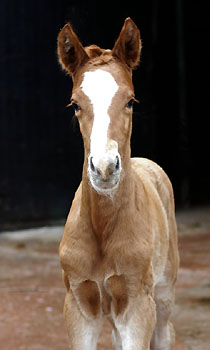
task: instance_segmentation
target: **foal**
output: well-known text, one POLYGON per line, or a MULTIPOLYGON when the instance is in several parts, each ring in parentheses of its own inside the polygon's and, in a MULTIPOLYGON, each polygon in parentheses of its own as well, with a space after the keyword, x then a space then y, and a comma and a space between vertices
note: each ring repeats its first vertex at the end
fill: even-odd
POLYGON ((82 181, 75 195, 66 224, 64 233, 60 246, 60 258, 67 290, 64 312, 69 338, 70 350, 96 350, 98 337, 105 315, 113 325, 113 340, 116 350, 171 350, 174 342, 173 328, 169 320, 174 299, 174 288, 179 260, 177 248, 177 239, 172 186, 167 176, 159 166, 150 160, 139 158, 130 158, 130 140, 132 124, 132 107, 135 100, 132 79, 132 70, 138 65, 141 46, 139 30, 131 19, 127 18, 119 36, 112 50, 104 50, 95 45, 84 48, 70 25, 66 24, 58 35, 58 54, 61 65, 73 78, 73 88, 71 102, 78 120, 84 143, 84 161, 82 181))

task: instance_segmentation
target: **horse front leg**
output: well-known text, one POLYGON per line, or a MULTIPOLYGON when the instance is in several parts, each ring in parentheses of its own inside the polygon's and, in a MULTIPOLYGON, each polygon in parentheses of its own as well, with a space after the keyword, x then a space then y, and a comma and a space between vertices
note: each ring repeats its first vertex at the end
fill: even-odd
MULTIPOLYGON (((101 312, 94 312, 92 306, 94 305, 95 295, 89 295, 89 299, 84 300, 78 299, 78 295, 74 295, 76 294, 70 290, 66 294, 64 309, 64 317, 69 339, 69 350, 86 350, 84 349, 92 350, 97 350, 97 343, 99 334, 102 327, 103 319, 101 312)), ((84 291, 86 287, 85 285, 80 289, 84 291)))
POLYGON ((118 315, 115 319, 115 326, 120 334, 122 346, 122 350, 150 350, 150 344, 153 332, 155 326, 156 318, 155 304, 151 296, 142 294, 133 300, 129 300, 129 305, 127 310, 124 315, 118 315))
POLYGON ((125 292, 127 289, 122 276, 112 276, 107 282, 107 289, 112 297, 111 306, 111 314, 114 325, 114 330, 115 350, 150 350, 150 344, 156 321, 156 306, 152 296, 147 291, 141 290, 138 295, 132 296, 125 292))

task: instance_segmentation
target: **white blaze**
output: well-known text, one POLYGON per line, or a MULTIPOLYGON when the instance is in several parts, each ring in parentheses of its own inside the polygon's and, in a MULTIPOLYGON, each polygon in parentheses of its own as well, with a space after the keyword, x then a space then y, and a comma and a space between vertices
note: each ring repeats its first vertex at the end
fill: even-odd
POLYGON ((88 96, 92 104, 93 108, 94 118, 91 136, 90 151, 91 155, 99 159, 106 152, 107 136, 110 119, 108 114, 108 110, 112 102, 112 100, 117 91, 119 87, 116 82, 112 75, 108 72, 100 69, 84 73, 84 78, 81 87, 86 96, 88 96))

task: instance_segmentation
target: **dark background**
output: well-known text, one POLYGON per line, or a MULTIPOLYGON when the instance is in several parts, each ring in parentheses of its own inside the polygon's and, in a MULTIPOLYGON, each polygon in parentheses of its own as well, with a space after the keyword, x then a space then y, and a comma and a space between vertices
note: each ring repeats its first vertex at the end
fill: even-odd
POLYGON ((69 102, 72 86, 71 79, 62 72, 57 62, 56 43, 58 32, 67 21, 71 22, 83 45, 96 44, 104 48, 112 48, 126 17, 130 16, 140 28, 143 45, 140 67, 134 73, 134 82, 137 99, 141 101, 135 107, 132 142, 132 155, 147 157, 159 163, 171 178, 174 188, 177 207, 210 204, 209 129, 209 52, 210 16, 208 8, 203 6, 202 1, 180 1, 147 0, 127 2, 73 1, 29 0, 0 0, 0 229, 53 223, 66 217, 76 188, 80 182, 83 159, 83 147, 78 125, 72 122, 73 111, 65 107, 69 102))

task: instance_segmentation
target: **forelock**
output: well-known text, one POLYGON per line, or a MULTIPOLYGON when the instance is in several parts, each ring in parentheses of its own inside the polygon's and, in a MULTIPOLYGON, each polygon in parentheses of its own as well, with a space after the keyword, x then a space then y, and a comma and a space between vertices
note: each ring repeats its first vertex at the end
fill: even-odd
POLYGON ((108 49, 106 50, 99 47, 95 45, 92 45, 87 47, 86 46, 85 50, 89 57, 90 58, 88 62, 90 65, 97 66, 105 64, 115 60, 115 59, 112 55, 112 51, 108 49))

